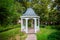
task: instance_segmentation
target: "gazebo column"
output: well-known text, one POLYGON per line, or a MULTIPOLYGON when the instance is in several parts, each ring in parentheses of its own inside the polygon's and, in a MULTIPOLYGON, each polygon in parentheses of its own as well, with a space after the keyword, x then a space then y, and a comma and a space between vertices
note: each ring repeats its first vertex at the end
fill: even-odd
POLYGON ((40 26, 39 21, 39 17, 38 20, 38 31, 39 29, 39 24, 40 26))
POLYGON ((21 30, 22 32, 24 28, 23 25, 23 19, 21 17, 21 30))
POLYGON ((24 18, 26 19, 26 33, 28 33, 28 18, 24 18))
POLYGON ((37 31, 37 18, 34 18, 34 24, 35 34, 37 31))

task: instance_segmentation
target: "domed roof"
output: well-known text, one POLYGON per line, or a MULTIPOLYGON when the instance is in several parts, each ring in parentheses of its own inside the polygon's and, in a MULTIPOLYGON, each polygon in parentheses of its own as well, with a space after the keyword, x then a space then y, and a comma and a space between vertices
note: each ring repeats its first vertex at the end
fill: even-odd
POLYGON ((27 11, 21 16, 38 16, 36 14, 32 8, 28 8, 27 11))

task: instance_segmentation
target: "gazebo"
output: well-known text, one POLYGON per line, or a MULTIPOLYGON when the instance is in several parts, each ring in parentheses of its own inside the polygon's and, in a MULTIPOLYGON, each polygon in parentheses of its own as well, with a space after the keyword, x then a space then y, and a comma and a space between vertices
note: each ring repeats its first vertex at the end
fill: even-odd
POLYGON ((27 33, 28 33, 28 20, 33 19, 34 24, 32 23, 34 26, 34 32, 37 33, 35 32, 39 31, 39 19, 40 17, 36 15, 33 9, 31 8, 27 8, 27 10, 21 17, 21 31, 23 31, 27 33))

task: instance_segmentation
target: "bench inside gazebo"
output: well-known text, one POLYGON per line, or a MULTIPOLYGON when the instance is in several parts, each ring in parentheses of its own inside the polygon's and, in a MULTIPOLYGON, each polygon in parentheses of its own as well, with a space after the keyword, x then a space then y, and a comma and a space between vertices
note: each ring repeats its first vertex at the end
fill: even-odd
POLYGON ((34 29, 34 33, 36 33, 37 31, 39 31, 39 19, 40 17, 36 15, 36 14, 32 8, 27 8, 27 11, 21 16, 21 31, 24 31, 24 32, 29 33, 29 29, 31 30, 32 33, 34 29), (31 27, 29 28, 28 24, 29 24, 29 20, 32 20, 30 22, 31 23, 31 27), (31 28, 32 27, 32 28, 31 28))

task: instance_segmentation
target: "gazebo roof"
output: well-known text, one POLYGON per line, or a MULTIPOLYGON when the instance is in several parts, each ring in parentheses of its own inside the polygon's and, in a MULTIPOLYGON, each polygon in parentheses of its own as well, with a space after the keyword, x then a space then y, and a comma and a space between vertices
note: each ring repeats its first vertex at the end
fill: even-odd
POLYGON ((38 16, 37 16, 33 9, 32 8, 28 8, 26 12, 21 16, 24 17, 40 17, 38 16))
POLYGON ((25 16, 37 16, 33 9, 32 8, 28 8, 27 11, 22 15, 25 16))

